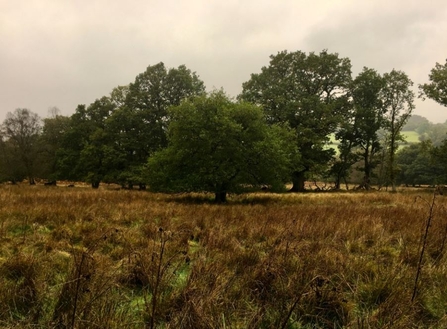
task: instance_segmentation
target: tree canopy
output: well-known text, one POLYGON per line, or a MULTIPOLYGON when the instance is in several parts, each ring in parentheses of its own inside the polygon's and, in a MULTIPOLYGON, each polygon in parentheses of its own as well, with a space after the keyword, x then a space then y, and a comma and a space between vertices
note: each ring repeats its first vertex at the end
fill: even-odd
POLYGON ((400 184, 404 184, 414 186, 424 184, 434 185, 443 181, 443 176, 445 176, 445 166, 441 165, 442 161, 438 161, 435 157, 441 156, 440 148, 434 147, 430 141, 425 141, 420 143, 409 145, 398 152, 396 156, 396 163, 399 168, 399 172, 397 176, 397 180, 400 184))
POLYGON ((304 190, 305 173, 329 161, 334 153, 332 149, 323 147, 328 140, 329 134, 334 133, 346 114, 349 107, 349 101, 348 92, 351 81, 351 64, 349 58, 341 58, 335 53, 330 53, 325 50, 318 54, 312 52, 308 54, 300 51, 290 52, 284 51, 272 56, 268 67, 263 67, 260 74, 251 74, 251 79, 243 84, 243 90, 240 99, 262 106, 269 123, 286 123, 295 131, 297 149, 301 155, 300 162, 295 164, 292 174, 293 185, 292 190, 297 191, 304 190))
POLYGON ((170 106, 178 105, 183 99, 204 93, 204 85, 197 75, 183 65, 176 68, 167 69, 162 62, 149 67, 135 78, 135 81, 127 86, 119 86, 114 89, 109 96, 104 96, 89 105, 79 105, 70 120, 70 127, 65 135, 59 154, 58 165, 60 176, 75 180, 82 180, 91 183, 93 187, 98 187, 101 181, 116 182, 131 187, 135 184, 139 184, 141 188, 146 187, 142 173, 148 158, 152 153, 167 146, 166 132, 169 121, 168 110, 170 106))
POLYGON ((383 105, 382 93, 385 86, 385 82, 381 75, 374 70, 365 67, 361 73, 353 80, 350 92, 352 100, 352 107, 349 114, 341 124, 336 134, 336 138, 340 141, 339 147, 340 155, 340 161, 335 162, 335 172, 338 174, 336 182, 340 180, 341 176, 345 177, 353 164, 362 158, 363 164, 362 169, 364 176, 360 187, 370 189, 372 171, 378 165, 375 156, 381 147, 378 131, 383 128, 385 109, 383 105))
MULTIPOLYGON (((35 178, 38 150, 38 139, 41 132, 42 126, 40 117, 36 113, 24 108, 18 108, 13 113, 9 112, 1 128, 3 137, 8 141, 5 147, 8 146, 10 151, 9 156, 17 159, 9 164, 20 165, 28 179, 30 184, 35 184, 35 178)), ((16 172, 17 168, 10 168, 10 170, 16 172)))
POLYGON ((392 191, 396 191, 396 183, 395 178, 397 173, 397 169, 395 165, 395 157, 398 147, 398 142, 403 140, 401 133, 402 129, 409 118, 414 108, 414 93, 411 89, 413 83, 405 73, 401 71, 393 70, 389 73, 384 74, 385 85, 383 99, 385 114, 386 143, 387 151, 387 171, 388 173, 387 178, 392 187, 392 191))
POLYGON ((268 126, 264 119, 262 110, 257 106, 246 103, 234 103, 221 90, 210 94, 187 100, 168 111, 171 118, 168 130, 168 147, 155 153, 149 158, 148 169, 148 181, 151 189, 158 191, 173 192, 207 191, 215 194, 215 201, 225 202, 227 192, 235 192, 255 186, 269 185, 276 189, 282 187, 287 180, 292 159, 297 153, 290 140, 294 138, 287 129, 278 125, 268 126))
POLYGON ((162 62, 149 67, 135 78, 135 81, 126 87, 115 88, 111 95, 112 102, 118 107, 108 121, 108 131, 113 138, 116 153, 120 154, 120 159, 115 170, 118 179, 122 184, 126 183, 130 186, 137 184, 144 186, 142 171, 148 157, 154 152, 167 146, 166 130, 170 120, 168 112, 168 107, 179 105, 183 99, 200 95, 205 93, 204 83, 199 79, 198 75, 182 65, 177 68, 167 69, 162 62))
MULTIPOLYGON (((110 94, 99 98, 90 104, 80 104, 70 117, 61 116, 53 107, 53 116, 43 120, 26 108, 8 114, 0 129, 0 181, 20 181, 28 177, 30 184, 37 177, 53 181, 57 179, 88 182, 97 188, 101 182, 119 184, 124 188, 132 188, 137 185, 143 190, 149 182, 154 190, 173 192, 180 191, 205 191, 215 193, 217 201, 224 201, 227 192, 236 192, 265 185, 275 188, 283 187, 285 182, 292 183, 292 191, 304 191, 306 180, 333 182, 338 190, 342 181, 356 184, 358 188, 369 188, 373 184, 396 187, 399 182, 442 182, 447 176, 442 174, 447 124, 433 124, 419 115, 410 119, 414 106, 412 82, 404 72, 395 70, 382 74, 371 68, 365 68, 353 80, 350 60, 324 50, 320 52, 283 51, 271 56, 269 63, 242 85, 242 92, 235 101, 219 90, 206 95, 204 82, 184 65, 167 69, 162 62, 148 67, 131 82, 113 89, 110 94), (397 152, 405 144, 403 130, 409 130, 412 139, 418 136, 422 143, 397 152), (430 160, 430 173, 423 165, 430 160)), ((430 82, 419 86, 422 95, 446 106, 447 62, 443 65, 437 63, 429 75, 430 82)))
POLYGON ((444 106, 447 106, 447 58, 446 63, 443 65, 437 62, 435 66, 430 72, 429 77, 430 83, 426 83, 419 86, 420 89, 423 95, 435 101, 444 106))

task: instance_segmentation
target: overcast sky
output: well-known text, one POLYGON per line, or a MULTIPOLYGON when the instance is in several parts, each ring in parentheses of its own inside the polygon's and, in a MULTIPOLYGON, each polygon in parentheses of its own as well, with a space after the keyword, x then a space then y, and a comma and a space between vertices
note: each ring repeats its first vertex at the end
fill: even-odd
MULTIPOLYGON (((199 75, 209 90, 222 87, 232 96, 239 94, 243 83, 269 63, 269 56, 283 50, 293 51, 318 52, 325 49, 351 59, 354 77, 365 65, 382 73, 395 69, 405 71, 416 85, 425 83, 436 62, 444 64, 447 57, 447 2, 443 0, 333 0, 227 0, 223 1, 203 0, 131 0, 123 1, 101 0, 0 0, 0 123, 8 113, 18 108, 28 108, 44 117, 48 116, 48 109, 56 105, 64 115, 71 115, 78 104, 90 104, 96 99, 109 94, 114 87, 132 82, 147 66, 162 62, 169 68, 184 64, 199 75)), ((447 121, 447 109, 431 101, 417 100, 415 113, 426 117, 433 122, 447 121)))

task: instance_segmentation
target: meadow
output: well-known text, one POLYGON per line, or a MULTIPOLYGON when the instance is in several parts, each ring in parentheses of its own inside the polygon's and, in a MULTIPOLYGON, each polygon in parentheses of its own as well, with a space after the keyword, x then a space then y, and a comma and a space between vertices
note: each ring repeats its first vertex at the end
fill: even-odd
MULTIPOLYGON (((399 145, 400 146, 404 147, 410 144, 415 144, 420 142, 420 136, 421 136, 418 132, 414 131, 402 131, 401 133, 404 139, 404 142, 400 142, 399 145)), ((333 148, 337 153, 338 151, 339 141, 336 140, 335 135, 336 134, 330 134, 328 143, 326 147, 329 148, 333 148)))
POLYGON ((212 204, 212 195, 198 194, 166 195, 140 191, 17 185, 0 185, 0 327, 7 328, 318 328, 447 328, 447 259, 445 255, 447 232, 446 197, 429 190, 417 189, 397 192, 338 192, 286 194, 257 193, 229 196, 227 205, 212 204))
POLYGON ((421 141, 419 139, 421 135, 418 132, 414 131, 403 131, 402 134, 404 138, 405 142, 404 145, 407 144, 415 144, 420 142, 421 141))

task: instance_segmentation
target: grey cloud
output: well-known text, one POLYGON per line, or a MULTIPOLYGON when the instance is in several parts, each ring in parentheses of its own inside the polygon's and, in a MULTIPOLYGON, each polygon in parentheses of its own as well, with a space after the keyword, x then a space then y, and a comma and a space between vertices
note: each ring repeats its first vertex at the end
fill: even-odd
POLYGON ((148 66, 162 61, 170 68, 183 64, 199 74, 209 89, 222 87, 234 97, 241 91, 241 84, 268 63, 270 55, 282 50, 320 51, 324 48, 350 58, 356 71, 367 65, 382 71, 388 71, 393 67, 406 71, 417 83, 425 81, 429 71, 436 61, 444 61, 446 47, 447 6, 436 0, 422 6, 414 0, 384 1, 342 0, 338 1, 316 0, 310 2, 302 0, 274 0, 219 1, 199 0, 183 1, 129 0, 125 2, 101 0, 81 0, 72 2, 49 0, 34 1, 17 0, 0 2, 0 121, 17 107, 27 107, 43 116, 47 114, 48 107, 58 106, 66 116, 72 113, 78 104, 89 103, 111 91, 115 86, 129 83, 148 66))
POLYGON ((312 48, 328 48, 353 59, 353 63, 359 70, 363 66, 367 66, 382 70, 389 70, 393 68, 405 70, 406 67, 419 63, 427 57, 431 47, 439 47, 443 44, 447 45, 443 37, 446 33, 440 33, 439 29, 447 32, 446 24, 439 25, 447 16, 434 2, 423 6, 405 6, 388 8, 385 1, 381 1, 383 6, 373 8, 371 11, 354 13, 350 12, 335 18, 336 20, 325 26, 318 27, 306 37, 306 43, 312 48))
MULTIPOLYGON (((334 17, 327 17, 330 22, 322 26, 315 26, 312 32, 304 39, 309 48, 320 49, 325 48, 338 53, 343 57, 348 57, 352 60, 354 74, 356 74, 365 66, 376 69, 381 73, 389 72, 393 69, 401 70, 407 73, 415 84, 414 89, 417 95, 417 85, 426 82, 430 70, 437 60, 443 62, 447 55, 447 23, 447 5, 442 1, 433 1, 424 3, 413 1, 406 3, 402 1, 397 2, 383 1, 376 1, 376 6, 369 7, 364 10, 360 4, 351 8, 342 14, 334 17)), ((434 102, 417 99, 415 113, 423 115, 435 122, 447 120, 447 110, 434 102)))

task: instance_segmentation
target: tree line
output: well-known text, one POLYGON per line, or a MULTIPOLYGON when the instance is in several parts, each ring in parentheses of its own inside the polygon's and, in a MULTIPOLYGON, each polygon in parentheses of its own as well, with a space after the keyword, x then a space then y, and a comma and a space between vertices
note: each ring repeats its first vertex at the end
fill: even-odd
MULTIPOLYGON (((196 74, 183 65, 176 68, 166 68, 163 62, 149 67, 130 84, 114 88, 109 95, 98 99, 89 105, 79 105, 70 117, 60 115, 56 110, 50 117, 42 120, 29 109, 18 109, 8 114, 1 127, 0 152, 0 180, 16 182, 27 178, 32 185, 36 176, 51 181, 59 180, 86 181, 96 189, 101 182, 118 184, 131 188, 135 186, 168 192, 208 191, 214 193, 217 201, 225 201, 226 193, 267 186, 273 189, 283 189, 285 183, 292 182, 292 191, 304 191, 306 179, 321 177, 335 181, 335 189, 348 180, 353 171, 361 172, 360 188, 370 189, 373 182, 389 186, 394 190, 401 179, 403 157, 397 151, 402 138, 401 132, 414 110, 413 83, 404 72, 396 70, 382 74, 371 68, 364 68, 356 77, 352 76, 350 60, 324 50, 319 53, 289 52, 283 51, 271 56, 269 63, 242 85, 242 92, 234 100, 221 89, 206 93, 204 82, 196 74), (331 137, 337 140, 338 150, 328 147, 331 137)), ((437 63, 429 75, 429 83, 418 86, 422 96, 433 99, 443 105, 447 105, 447 62, 443 65, 437 63)), ((442 150, 446 142, 432 147, 430 162, 437 160, 435 153, 446 154, 442 150)), ((420 154, 428 142, 424 142, 415 153, 420 154)), ((412 146, 405 151, 416 150, 412 146)))
POLYGON ((397 154, 397 164, 399 171, 397 178, 398 183, 410 186, 430 185, 434 186, 439 184, 444 185, 447 181, 447 122, 434 124, 430 122, 425 118, 417 115, 413 115, 403 130, 417 132, 419 141, 415 143, 411 143, 400 150, 397 154))

